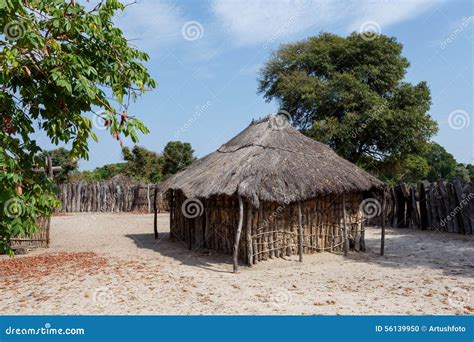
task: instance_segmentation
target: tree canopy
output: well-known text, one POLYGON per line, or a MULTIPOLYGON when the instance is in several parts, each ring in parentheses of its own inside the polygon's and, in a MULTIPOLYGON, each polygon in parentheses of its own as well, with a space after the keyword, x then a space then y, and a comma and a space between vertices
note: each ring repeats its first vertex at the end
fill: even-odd
POLYGON ((148 55, 131 46, 113 22, 115 12, 124 10, 125 6, 117 0, 99 1, 95 7, 87 9, 76 1, 46 0, 0 0, 0 32, 4 32, 4 38, 0 39, 0 143, 0 251, 10 251, 8 241, 11 237, 30 234, 36 229, 36 221, 40 215, 49 215, 53 206, 57 204, 51 188, 52 183, 45 180, 43 174, 31 171, 41 163, 41 148, 32 137, 35 130, 42 130, 53 143, 70 143, 72 158, 88 158, 88 138, 96 139, 90 112, 98 119, 94 121, 104 125, 119 143, 123 137, 130 137, 134 143, 138 140, 138 132, 147 133, 147 129, 128 109, 129 102, 156 85, 143 63, 148 60, 148 55))
POLYGON ((190 143, 186 143, 179 141, 171 141, 166 144, 163 153, 163 171, 164 179, 178 172, 184 168, 192 163, 195 159, 194 154, 193 156, 194 151, 192 148, 190 143))
POLYGON ((437 132, 437 124, 428 113, 431 101, 429 88, 425 82, 411 84, 403 80, 409 65, 408 60, 402 56, 402 46, 395 38, 379 35, 369 40, 363 35, 354 33, 345 38, 327 33, 323 33, 296 43, 281 46, 261 70, 259 81, 259 90, 267 101, 277 100, 282 108, 286 110, 292 115, 293 123, 308 135, 331 146, 339 154, 349 160, 356 163, 377 174, 376 162, 389 157, 396 157, 403 161, 407 156, 421 153, 432 135, 437 132))
POLYGON ((160 155, 156 152, 150 151, 143 147, 135 146, 131 149, 124 147, 122 151, 123 157, 127 162, 124 167, 124 172, 128 175, 136 180, 144 182, 151 182, 156 183, 162 180, 162 163, 160 155))

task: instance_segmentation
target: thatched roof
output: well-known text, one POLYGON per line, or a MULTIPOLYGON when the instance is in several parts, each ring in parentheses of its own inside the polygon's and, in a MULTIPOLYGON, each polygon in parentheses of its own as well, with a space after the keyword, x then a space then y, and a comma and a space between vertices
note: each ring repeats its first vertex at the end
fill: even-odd
POLYGON ((330 147, 305 136, 290 125, 284 116, 277 115, 254 121, 244 130, 216 151, 196 161, 185 169, 165 181, 162 185, 162 191, 166 192, 171 189, 180 190, 189 198, 207 198, 213 195, 233 195, 238 194, 248 199, 257 207, 260 201, 285 203, 317 197, 322 194, 336 194, 367 191, 382 188, 384 184, 371 175, 350 162, 338 156, 330 147))

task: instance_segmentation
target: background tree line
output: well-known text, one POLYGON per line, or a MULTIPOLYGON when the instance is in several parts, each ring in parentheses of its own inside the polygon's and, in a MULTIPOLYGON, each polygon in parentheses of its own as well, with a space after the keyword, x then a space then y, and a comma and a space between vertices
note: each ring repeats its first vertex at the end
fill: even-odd
POLYGON ((153 152, 143 147, 136 145, 132 148, 122 147, 122 154, 124 162, 120 163, 107 164, 96 168, 91 171, 79 171, 78 161, 71 156, 70 151, 64 148, 60 148, 44 152, 41 157, 48 155, 52 157, 53 165, 57 165, 62 167, 61 171, 55 174, 55 179, 57 183, 62 183, 76 181, 83 181, 87 182, 108 180, 119 174, 127 175, 132 179, 145 183, 157 183, 176 173, 192 163, 195 159, 193 150, 190 144, 178 141, 170 141, 166 145, 162 153, 153 152))

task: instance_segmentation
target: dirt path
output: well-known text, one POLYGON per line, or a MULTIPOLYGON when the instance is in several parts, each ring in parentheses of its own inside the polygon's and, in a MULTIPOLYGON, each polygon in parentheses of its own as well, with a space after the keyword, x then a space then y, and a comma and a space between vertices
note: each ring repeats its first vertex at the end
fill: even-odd
POLYGON ((54 217, 52 223, 52 248, 40 250, 12 260, 4 257, 0 259, 0 305, 3 314, 297 314, 474 314, 474 242, 471 237, 442 233, 430 233, 407 229, 387 230, 386 256, 379 256, 379 229, 368 228, 366 234, 368 253, 350 253, 350 257, 327 253, 320 253, 306 256, 304 261, 276 259, 261 263, 252 268, 242 267, 239 274, 232 274, 231 257, 190 251, 180 242, 171 242, 168 236, 168 214, 159 215, 160 240, 155 241, 152 234, 153 216, 132 214, 92 214, 88 213, 54 217))

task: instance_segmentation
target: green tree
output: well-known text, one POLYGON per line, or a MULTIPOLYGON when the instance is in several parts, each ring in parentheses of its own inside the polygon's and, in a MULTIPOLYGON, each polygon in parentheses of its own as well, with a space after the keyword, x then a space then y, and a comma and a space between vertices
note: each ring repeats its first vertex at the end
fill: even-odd
POLYGON ((120 30, 113 23, 115 12, 124 10, 125 6, 116 0, 101 1, 93 8, 87 9, 76 1, 46 0, 0 0, 0 32, 6 33, 0 41, 0 202, 0 250, 11 252, 7 241, 15 236, 32 234, 37 228, 36 221, 40 215, 50 215, 53 206, 59 204, 52 193, 52 182, 48 182, 42 174, 32 172, 33 165, 42 164, 39 156, 41 149, 32 137, 37 125, 53 143, 71 143, 71 157, 76 158, 88 158, 88 137, 97 140, 89 113, 95 113, 98 121, 107 127, 114 138, 121 142, 122 136, 131 138, 135 143, 138 139, 137 132, 148 133, 147 128, 137 119, 128 113, 128 102, 156 85, 143 64, 148 58, 147 54, 131 47, 120 30))
POLYGON ((259 81, 259 91, 267 101, 277 100, 282 108, 291 113, 294 124, 310 136, 331 146, 338 154, 372 171, 378 162, 390 156, 398 156, 401 162, 409 155, 417 155, 423 150, 428 140, 437 130, 437 125, 427 113, 430 107, 430 90, 424 81, 414 85, 403 81, 409 62, 402 54, 402 45, 392 38, 380 34, 370 41, 362 35, 354 33, 345 38, 326 33, 302 41, 280 47, 262 69, 259 81))
POLYGON ((470 176, 470 172, 469 168, 465 165, 461 163, 457 164, 453 173, 452 174, 452 180, 457 179, 462 180, 460 181, 466 182, 470 181, 471 177, 470 176))
POLYGON ((391 185, 403 182, 411 184, 415 184, 426 179, 430 169, 428 162, 423 156, 415 155, 408 155, 402 158, 398 155, 392 155, 379 161, 371 162, 367 168, 373 170, 373 173, 379 177, 383 181, 391 185))
POLYGON ((125 146, 122 150, 123 158, 127 162, 124 169, 125 173, 134 179, 143 182, 149 182, 156 183, 162 181, 162 166, 161 157, 157 152, 150 151, 143 147, 138 146, 134 146, 131 150, 125 146))
POLYGON ((446 149, 440 145, 432 141, 427 147, 423 155, 426 159, 429 165, 430 169, 426 179, 430 182, 436 182, 440 178, 446 180, 450 180, 453 178, 457 165, 457 163, 453 155, 446 151, 446 149))
POLYGON ((54 173, 54 178, 57 183, 63 183, 68 181, 70 176, 74 173, 78 171, 78 162, 76 158, 71 157, 71 152, 63 147, 49 151, 45 151, 39 156, 43 160, 46 156, 50 156, 52 160, 53 166, 60 166, 62 169, 54 173))
POLYGON ((474 165, 472 164, 466 164, 466 167, 469 173, 469 177, 471 181, 474 181, 474 165))
POLYGON ((115 163, 113 164, 108 164, 98 167, 91 171, 88 170, 80 172, 74 174, 69 177, 70 181, 74 181, 95 182, 108 180, 119 174, 124 173, 126 168, 127 163, 115 163))
POLYGON ((184 168, 189 165, 196 159, 193 154, 194 152, 190 143, 186 143, 179 141, 171 141, 166 144, 163 153, 163 173, 165 178, 177 173, 184 168))
POLYGON ((430 170, 430 166, 425 158, 421 156, 409 155, 404 159, 402 164, 403 166, 403 172, 400 178, 400 181, 411 184, 415 184, 423 180, 425 180, 430 170))

